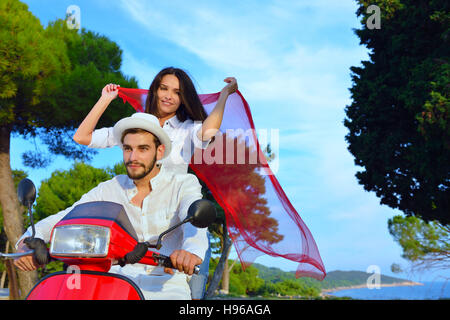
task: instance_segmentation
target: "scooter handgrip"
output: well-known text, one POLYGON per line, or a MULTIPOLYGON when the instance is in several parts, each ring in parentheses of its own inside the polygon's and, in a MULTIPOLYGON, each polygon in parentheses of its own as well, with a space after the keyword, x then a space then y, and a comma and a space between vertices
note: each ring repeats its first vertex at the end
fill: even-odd
POLYGON ((128 263, 133 264, 138 262, 144 257, 148 250, 148 245, 142 242, 137 244, 133 250, 125 255, 125 262, 128 263))
MULTIPOLYGON (((159 260, 160 262, 160 266, 166 267, 169 268, 175 269, 169 257, 161 255, 158 255, 159 260)), ((200 270, 200 265, 195 265, 194 268, 193 273, 195 274, 199 274, 200 270)))
POLYGON ((44 265, 48 264, 50 260, 50 256, 45 242, 42 239, 29 237, 25 239, 24 238, 24 242, 30 249, 34 250, 34 251, 33 255, 39 265, 44 265))

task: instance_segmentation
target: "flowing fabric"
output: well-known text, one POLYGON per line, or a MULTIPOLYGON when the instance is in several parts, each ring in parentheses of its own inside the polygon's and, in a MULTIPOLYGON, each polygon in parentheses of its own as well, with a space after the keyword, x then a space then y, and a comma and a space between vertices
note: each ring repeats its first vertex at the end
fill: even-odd
MULTIPOLYGON (((260 148, 249 106, 240 92, 236 92, 228 97, 220 130, 206 149, 195 149, 189 165, 196 174, 207 186, 220 206, 224 209, 229 236, 232 240, 243 268, 249 266, 258 256, 265 254, 275 257, 281 257, 298 263, 296 277, 306 276, 321 280, 327 275, 313 236, 290 202, 269 166, 266 157, 260 148)), ((119 97, 133 106, 136 111, 143 113, 148 90, 119 88, 119 97)), ((212 111, 219 97, 220 93, 198 95, 208 114, 212 111)))

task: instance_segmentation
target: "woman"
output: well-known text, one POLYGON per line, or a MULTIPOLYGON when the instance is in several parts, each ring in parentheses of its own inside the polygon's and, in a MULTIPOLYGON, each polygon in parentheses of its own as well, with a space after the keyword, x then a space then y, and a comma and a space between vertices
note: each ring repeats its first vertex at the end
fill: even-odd
MULTIPOLYGON (((187 173, 188 165, 195 147, 205 148, 211 139, 219 129, 222 121, 226 101, 229 95, 235 92, 238 88, 236 80, 233 76, 223 80, 228 83, 222 90, 215 107, 209 115, 205 111, 191 79, 182 69, 170 67, 160 71, 151 83, 145 106, 145 112, 155 115, 159 119, 161 127, 167 132, 172 142, 172 150, 170 156, 160 161, 166 170, 172 170, 178 173, 187 173)), ((111 147, 119 144, 114 138, 111 127, 94 130, 101 116, 108 106, 118 95, 118 84, 108 84, 103 88, 101 97, 80 125, 73 138, 78 143, 94 148, 102 148, 111 147)), ((210 247, 201 268, 200 275, 192 277, 190 283, 193 299, 199 299, 203 298, 208 272, 210 247)))
MULTIPOLYGON (((170 156, 162 161, 165 169, 174 170, 178 173, 186 173, 194 147, 205 148, 219 129, 222 121, 226 101, 229 95, 237 90, 237 83, 235 78, 231 77, 224 79, 228 84, 223 88, 215 107, 208 116, 205 111, 194 86, 188 75, 181 69, 170 67, 162 70, 157 74, 150 86, 145 106, 145 112, 155 115, 159 119, 161 127, 167 132, 172 142, 172 151, 170 156)), ((118 95, 118 85, 108 84, 103 88, 101 97, 80 125, 73 138, 78 143, 94 148, 103 148, 110 147, 120 144, 113 139, 112 128, 105 128, 94 130, 101 116, 108 106, 118 95)))

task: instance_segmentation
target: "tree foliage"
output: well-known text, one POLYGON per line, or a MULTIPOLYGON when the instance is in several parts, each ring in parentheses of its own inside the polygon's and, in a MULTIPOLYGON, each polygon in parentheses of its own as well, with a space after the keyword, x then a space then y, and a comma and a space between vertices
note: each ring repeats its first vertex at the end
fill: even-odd
POLYGON ((355 158, 355 164, 363 168, 356 175, 358 181, 368 191, 374 191, 384 204, 402 211, 407 215, 417 215, 426 221, 437 220, 444 224, 450 223, 450 165, 450 125, 449 118, 450 104, 449 100, 450 58, 450 3, 445 0, 394 0, 376 0, 372 1, 358 1, 359 7, 357 14, 362 20, 362 28, 355 31, 361 43, 369 49, 370 60, 362 62, 362 67, 351 67, 353 84, 351 89, 352 103, 346 107, 346 118, 344 122, 349 131, 346 137, 349 150, 355 158), (369 29, 364 25, 370 15, 366 12, 368 5, 379 5, 381 12, 381 29, 369 29))
POLYGON ((75 162, 69 170, 58 171, 53 172, 50 178, 42 181, 38 193, 34 210, 36 221, 43 219, 48 216, 55 214, 71 206, 85 194, 102 182, 112 179, 116 175, 125 173, 125 168, 122 163, 119 163, 112 168, 95 168, 85 163, 79 162, 75 162))
MULTIPOLYGON (((81 122, 98 98, 104 85, 108 83, 117 83, 124 87, 137 87, 136 79, 126 77, 120 70, 122 52, 118 45, 107 38, 98 34, 84 29, 79 33, 75 30, 68 29, 64 21, 58 20, 49 24, 43 32, 48 38, 59 44, 61 53, 65 58, 65 68, 47 77, 42 81, 45 91, 34 94, 39 83, 35 79, 31 79, 26 83, 31 92, 19 88, 16 94, 10 98, 12 108, 2 117, 11 118, 12 132, 31 137, 37 137, 48 146, 48 150, 52 153, 79 160, 87 160, 96 152, 73 142, 72 137, 73 131, 81 122)), ((99 126, 111 126, 119 119, 131 114, 133 110, 124 106, 118 100, 113 102, 99 122, 99 126)), ((40 152, 29 152, 24 154, 25 164, 34 167, 41 167, 49 162, 50 157, 45 158, 40 152)), ((47 56, 53 55, 48 51, 47 56)))
POLYGON ((442 224, 436 221, 428 223, 419 218, 413 216, 407 217, 398 215, 388 220, 388 228, 395 241, 399 243, 403 251, 402 257, 413 263, 414 267, 421 268, 448 269, 450 266, 450 226, 442 224))
MULTIPOLYGON (((0 35, 0 124, 9 128, 8 132, 34 138, 38 136, 48 147, 50 152, 81 160, 89 159, 93 152, 71 141, 72 130, 78 126, 99 97, 102 89, 108 83, 117 83, 124 87, 138 87, 135 77, 127 77, 120 71, 122 51, 116 43, 97 33, 83 29, 79 32, 68 28, 64 20, 56 20, 43 29, 38 19, 29 12, 26 5, 16 0, 4 0, 0 6, 1 27, 0 35)), ((132 113, 132 108, 123 107, 118 100, 113 102, 99 122, 99 126, 111 126, 119 119, 132 113)), ((27 152, 24 156, 25 163, 35 168, 49 163, 49 157, 45 158, 41 152, 27 152)))
MULTIPOLYGON (((5 0, 0 3, 0 46, 0 99, 8 99, 19 96, 30 98, 29 102, 32 106, 38 102, 38 98, 46 89, 46 79, 55 73, 68 71, 70 67, 70 62, 65 52, 64 43, 58 39, 50 37, 42 27, 38 19, 29 12, 26 5, 16 0, 5 0)), ((14 111, 15 105, 12 100, 7 101, 2 100, 2 109, 0 115, 0 123, 10 123, 14 121, 14 111)))

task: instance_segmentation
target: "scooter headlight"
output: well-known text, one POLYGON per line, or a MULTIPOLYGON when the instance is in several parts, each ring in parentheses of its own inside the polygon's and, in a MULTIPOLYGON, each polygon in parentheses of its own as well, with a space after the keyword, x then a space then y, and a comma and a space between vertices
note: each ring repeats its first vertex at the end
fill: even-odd
POLYGON ((91 257, 103 257, 107 255, 109 246, 110 236, 110 229, 106 227, 86 225, 67 225, 54 228, 50 249, 50 254, 62 256, 91 257))

